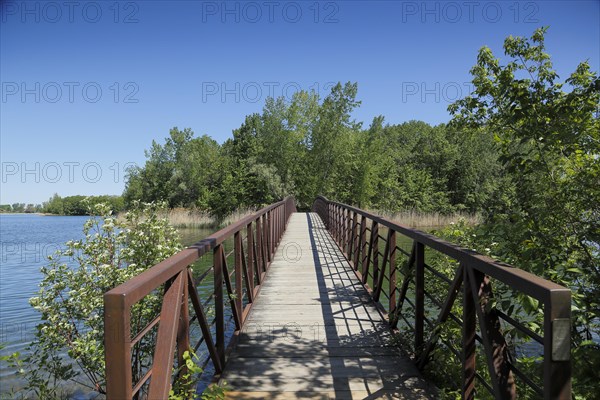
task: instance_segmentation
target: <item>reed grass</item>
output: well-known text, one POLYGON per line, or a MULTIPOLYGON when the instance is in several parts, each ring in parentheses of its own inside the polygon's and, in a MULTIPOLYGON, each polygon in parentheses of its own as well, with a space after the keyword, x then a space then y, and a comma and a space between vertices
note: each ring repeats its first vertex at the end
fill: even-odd
MULTIPOLYGON (((369 211, 384 218, 399 224, 413 228, 434 228, 448 226, 461 220, 468 225, 476 225, 482 223, 483 219, 481 215, 477 213, 457 212, 446 214, 435 212, 421 212, 413 210, 407 210, 393 213, 384 211, 374 210, 369 211)), ((208 212, 202 211, 195 209, 179 208, 170 209, 161 215, 167 218, 170 225, 176 228, 209 228, 213 229, 223 227, 236 222, 247 216, 256 212, 256 209, 238 209, 220 221, 208 212)))
POLYGON ((214 227, 216 221, 209 213, 200 211, 198 210, 182 208, 177 208, 173 209, 170 209, 160 215, 168 220, 170 225, 176 228, 195 228, 214 227))
POLYGON ((166 217, 170 225, 176 228, 217 228, 229 225, 245 217, 254 213, 255 209, 240 209, 235 211, 220 221, 207 212, 193 209, 179 208, 175 208, 167 211, 162 217, 166 217))
POLYGON ((462 220, 468 225, 476 225, 482 223, 483 219, 481 215, 477 213, 457 212, 449 214, 444 214, 436 212, 428 212, 426 213, 413 210, 407 210, 393 213, 377 211, 370 211, 373 213, 381 216, 396 223, 413 228, 428 228, 445 227, 462 220))
MULTIPOLYGON (((256 209, 240 209, 235 211, 223 219, 219 220, 209 213, 195 209, 179 208, 173 208, 159 214, 161 218, 166 218, 172 227, 180 229, 217 229, 231 224, 238 221, 243 218, 256 212, 256 209)), ((122 212, 117 215, 118 220, 124 218, 124 212, 122 212)))

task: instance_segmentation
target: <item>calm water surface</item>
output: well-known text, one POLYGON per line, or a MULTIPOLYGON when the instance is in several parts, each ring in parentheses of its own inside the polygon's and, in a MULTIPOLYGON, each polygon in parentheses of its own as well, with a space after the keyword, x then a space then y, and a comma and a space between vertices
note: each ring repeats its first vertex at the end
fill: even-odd
MULTIPOLYGON (((0 214, 0 342, 6 346, 0 354, 5 355, 17 351, 22 352, 30 341, 34 338, 35 326, 40 322, 40 314, 29 305, 28 299, 36 294, 42 275, 39 269, 47 264, 47 256, 53 254, 56 250, 65 248, 64 243, 70 240, 83 239, 83 224, 89 217, 44 216, 33 214, 0 214)), ((13 371, 3 361, 0 365, 0 393, 6 393, 12 386, 18 386, 19 382, 15 379, 13 371)), ((183 244, 188 245, 210 234, 211 230, 199 229, 179 229, 183 244)))

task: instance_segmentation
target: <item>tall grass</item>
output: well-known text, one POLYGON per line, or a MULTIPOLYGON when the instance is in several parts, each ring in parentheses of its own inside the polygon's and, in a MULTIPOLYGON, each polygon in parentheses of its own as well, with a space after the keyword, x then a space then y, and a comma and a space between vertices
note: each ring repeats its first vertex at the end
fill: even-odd
POLYGON ((237 210, 220 221, 209 213, 202 211, 192 209, 178 208, 167 210, 163 216, 167 218, 170 225, 176 228, 217 228, 228 225, 237 221, 248 215, 254 213, 255 209, 243 209, 237 210))
MULTIPOLYGON (((256 212, 256 209, 240 209, 235 211, 220 221, 208 212, 193 209, 179 208, 173 208, 158 214, 162 218, 166 218, 171 226, 175 228, 179 228, 183 229, 187 228, 216 229, 229 225, 243 218, 256 212)), ((118 219, 124 218, 124 212, 117 215, 118 219)))
POLYGON ((413 228, 419 228, 440 227, 447 226, 460 220, 464 220, 467 225, 476 225, 482 223, 483 219, 481 215, 476 213, 456 212, 449 214, 444 214, 436 212, 431 212, 425 213, 412 210, 407 210, 394 213, 377 211, 370 211, 396 223, 413 228))
MULTIPOLYGON (((384 211, 372 210, 368 210, 371 212, 396 223, 413 228, 430 228, 447 226, 460 220, 464 220, 469 225, 476 225, 482 223, 483 219, 481 215, 476 213, 457 212, 449 214, 444 214, 436 212, 420 212, 412 210, 407 210, 393 213, 384 211)), ((220 221, 207 212, 194 209, 177 208, 167 210, 162 216, 167 218, 171 226, 178 228, 209 228, 214 229, 226 226, 236 222, 243 218, 256 212, 256 209, 238 209, 220 221)))
POLYGON ((166 218, 169 222, 170 225, 176 228, 203 228, 214 227, 215 221, 213 217, 208 213, 192 209, 177 208, 173 209, 170 209, 161 214, 161 217, 166 218))

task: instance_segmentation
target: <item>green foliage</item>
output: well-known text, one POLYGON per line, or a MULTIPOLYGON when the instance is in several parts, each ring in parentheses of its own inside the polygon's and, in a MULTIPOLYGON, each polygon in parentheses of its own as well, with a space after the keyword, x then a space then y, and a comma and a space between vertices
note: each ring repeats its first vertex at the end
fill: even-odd
POLYGON ((226 398, 226 394, 229 389, 225 380, 219 384, 213 384, 209 385, 207 389, 202 393, 201 400, 223 400, 226 398))
POLYGON ((544 40, 545 29, 538 29, 530 39, 509 37, 505 42, 505 53, 512 59, 504 66, 485 48, 480 51, 477 65, 472 71, 476 88, 475 95, 459 101, 451 109, 455 114, 456 124, 485 126, 493 131, 501 152, 501 159, 505 164, 516 190, 510 196, 510 206, 506 211, 495 216, 489 236, 498 238, 502 243, 504 256, 530 271, 571 287, 578 294, 575 298, 577 335, 583 340, 590 339, 594 320, 600 319, 600 278, 598 245, 600 241, 600 165, 600 120, 596 114, 600 98, 600 80, 587 63, 581 63, 564 83, 556 82, 558 77, 545 51, 544 40), (571 87, 569 92, 562 91, 565 86, 571 87))
POLYGON ((169 392, 169 400, 181 400, 194 399, 198 398, 195 386, 198 380, 198 376, 202 373, 202 368, 197 365, 198 356, 190 349, 184 352, 183 357, 185 364, 178 367, 175 373, 178 378, 169 392))
MULTIPOLYGON (((598 390, 600 315, 600 207, 600 118, 597 108, 600 103, 600 81, 585 62, 564 82, 560 83, 544 50, 544 29, 539 29, 530 39, 509 37, 505 42, 505 51, 508 61, 503 65, 486 47, 480 51, 477 65, 472 69, 475 92, 449 107, 454 116, 444 135, 427 134, 424 142, 418 135, 427 129, 415 121, 410 128, 414 133, 404 138, 400 129, 394 132, 405 147, 419 149, 418 158, 424 162, 417 170, 420 175, 426 172, 431 186, 421 179, 419 187, 436 189, 446 196, 452 206, 478 209, 488 217, 484 224, 474 227, 459 223, 436 232, 437 236, 521 268, 572 289, 573 389, 575 399, 597 398, 598 390)), ((442 389, 441 398, 456 398, 460 391, 460 359, 450 349, 461 349, 461 327, 451 319, 435 329, 440 342, 431 355, 425 373, 442 389)), ((537 300, 493 281, 494 298, 488 305, 488 311, 497 309, 519 321, 530 330, 543 336, 543 309, 537 300)), ((539 351, 527 344, 532 340, 514 327, 503 325, 504 333, 516 366, 535 382, 542 384, 542 360, 539 351)), ((451 278, 458 268, 457 263, 435 252, 427 253, 427 264, 451 278)), ((420 200, 394 193, 393 177, 391 185, 382 180, 377 191, 389 202, 415 202, 420 200)), ((425 290, 441 303, 444 299, 436 294, 448 292, 447 285, 427 278, 425 290)), ((413 354, 418 353, 410 336, 405 337, 410 330, 402 325, 398 341, 413 354)), ((517 383, 519 398, 538 398, 537 394, 521 381, 517 383)), ((399 161, 387 163, 386 170, 391 171, 412 155, 396 153, 399 161)), ((477 362, 477 372, 489 382, 489 374, 484 362, 477 362)), ((436 303, 426 299, 426 315, 435 318, 436 303)), ((383 151, 393 145, 385 142, 389 135, 374 147, 383 151)), ((371 128, 374 133, 387 129, 376 120, 371 128)), ((455 302, 452 311, 457 317, 463 313, 459 302, 455 302)), ((415 178, 410 167, 403 175, 406 183, 415 178)), ((477 398, 488 398, 484 390, 478 390, 477 398)), ((485 355, 477 354, 482 361, 485 355)))
MULTIPOLYGON (((105 393, 104 335, 103 316, 103 294, 112 288, 126 281, 181 249, 177 232, 158 216, 163 205, 136 203, 123 220, 117 220, 105 204, 90 205, 90 212, 100 217, 89 219, 84 226, 85 239, 66 242, 64 249, 49 257, 49 265, 41 269, 43 276, 37 295, 29 300, 31 305, 41 313, 41 323, 37 325, 35 337, 18 369, 29 380, 25 392, 40 398, 55 398, 62 382, 73 380, 80 382, 101 393, 105 393)), ((158 290, 147 296, 131 309, 132 332, 137 332, 144 328, 160 311, 162 292, 158 290)), ((147 356, 153 348, 155 332, 150 332, 140 343, 132 348, 133 379, 137 381, 148 367, 149 360, 147 356)))
POLYGON ((114 212, 122 211, 124 208, 124 201, 123 197, 119 196, 99 195, 101 196, 81 196, 81 195, 62 197, 55 193, 48 201, 44 203, 41 209, 43 212, 58 215, 80 215, 88 215, 90 208, 97 204, 105 204, 114 212))
MULTIPOLYGON (((600 366, 599 358, 588 356, 598 345, 590 345, 590 340, 600 334, 600 217, 600 122, 597 108, 600 103, 600 80, 587 62, 581 63, 564 82, 560 82, 545 49, 544 37, 546 32, 544 28, 535 31, 531 38, 509 37, 504 41, 504 51, 508 60, 504 64, 485 47, 480 50, 477 65, 471 69, 475 93, 451 105, 450 110, 454 115, 453 125, 458 129, 484 129, 493 133, 512 189, 505 193, 505 206, 490 213, 489 223, 480 229, 479 247, 491 247, 495 257, 573 289, 573 336, 575 363, 584 363, 588 368, 574 368, 574 392, 585 399, 597 390, 587 371, 597 371, 600 366)), ((537 313, 538 305, 522 295, 519 299, 525 315, 537 313)))
POLYGON ((202 373, 202 369, 196 362, 200 360, 197 355, 191 349, 184 352, 183 357, 185 364, 179 367, 175 372, 177 379, 169 392, 169 400, 191 400, 195 399, 210 400, 224 400, 228 389, 226 380, 216 384, 209 385, 204 391, 201 396, 197 393, 196 388, 200 374, 202 373))
POLYGON ((127 172, 127 181, 124 196, 125 204, 129 207, 137 200, 148 202, 155 201, 166 201, 170 207, 197 207, 201 209, 207 208, 217 180, 217 174, 222 168, 222 162, 219 145, 207 136, 193 138, 193 133, 189 128, 181 131, 175 127, 171 131, 163 146, 153 141, 150 150, 146 151, 147 160, 144 167, 132 167, 127 172))
POLYGON ((41 212, 43 207, 38 204, 15 203, 13 204, 4 204, 0 205, 0 213, 34 213, 41 212))
POLYGON ((500 201, 496 194, 504 185, 492 134, 473 130, 468 135, 444 125, 433 127, 423 122, 413 121, 399 125, 384 125, 384 117, 376 117, 366 130, 350 116, 361 103, 357 99, 357 84, 347 83, 334 86, 329 95, 322 100, 313 92, 297 92, 290 101, 268 98, 261 113, 247 116, 241 127, 233 131, 233 137, 220 146, 209 137, 194 138, 191 129, 180 130, 173 128, 164 145, 153 142, 144 167, 130 169, 124 197, 127 204, 136 199, 147 201, 167 201, 170 207, 189 207, 211 212, 220 220, 238 208, 253 208, 272 203, 288 195, 294 195, 301 209, 308 209, 317 195, 322 194, 332 199, 391 212, 406 210, 429 212, 478 211, 486 204, 500 201))

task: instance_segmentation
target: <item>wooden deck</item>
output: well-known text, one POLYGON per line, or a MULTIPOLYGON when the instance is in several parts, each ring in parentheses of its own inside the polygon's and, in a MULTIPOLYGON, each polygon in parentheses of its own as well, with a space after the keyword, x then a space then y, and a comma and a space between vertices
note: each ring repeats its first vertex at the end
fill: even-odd
POLYGON ((235 399, 277 398, 348 399, 403 398, 408 399, 433 399, 435 391, 420 375, 414 365, 391 343, 392 334, 382 316, 317 215, 313 213, 297 213, 292 215, 261 290, 221 378, 227 381, 229 388, 228 397, 235 399))

